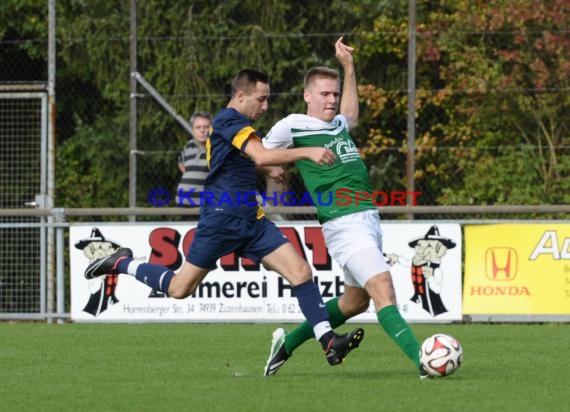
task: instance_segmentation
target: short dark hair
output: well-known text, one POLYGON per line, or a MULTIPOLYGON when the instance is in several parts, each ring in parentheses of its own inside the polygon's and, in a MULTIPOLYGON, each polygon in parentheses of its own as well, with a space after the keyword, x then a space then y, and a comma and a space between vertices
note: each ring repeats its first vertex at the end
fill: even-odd
POLYGON ((247 92, 255 86, 258 81, 265 84, 269 84, 269 76, 266 74, 256 70, 252 69, 244 69, 239 72, 234 78, 231 85, 231 92, 232 98, 238 90, 242 90, 247 92))
POLYGON ((339 72, 335 69, 323 66, 319 66, 309 69, 306 73, 304 79, 304 88, 307 89, 311 82, 316 78, 327 78, 334 79, 340 82, 340 76, 339 72))
POLYGON ((205 118, 209 120, 211 123, 212 119, 212 115, 209 112, 205 111, 196 111, 190 116, 189 121, 190 125, 193 126, 196 119, 199 118, 205 118))

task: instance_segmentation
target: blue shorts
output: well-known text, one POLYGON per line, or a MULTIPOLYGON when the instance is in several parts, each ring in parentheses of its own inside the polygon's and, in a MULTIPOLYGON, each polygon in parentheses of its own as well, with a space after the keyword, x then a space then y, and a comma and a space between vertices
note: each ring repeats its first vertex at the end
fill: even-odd
POLYGON ((266 218, 251 220, 220 213, 207 213, 202 208, 203 212, 196 230, 195 235, 187 253, 186 260, 196 266, 207 269, 215 269, 217 260, 223 256, 233 252, 257 262, 288 241, 275 224, 266 218))

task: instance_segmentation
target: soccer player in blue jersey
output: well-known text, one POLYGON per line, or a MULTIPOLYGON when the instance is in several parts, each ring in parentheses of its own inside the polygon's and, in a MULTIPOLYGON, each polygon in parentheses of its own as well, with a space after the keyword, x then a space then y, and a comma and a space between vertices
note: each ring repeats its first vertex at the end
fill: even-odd
POLYGON ((216 260, 231 252, 261 262, 288 280, 302 312, 311 326, 314 335, 322 345, 329 364, 334 365, 341 363, 346 355, 360 344, 364 332, 360 327, 347 334, 337 335, 331 327, 328 314, 317 286, 313 281, 310 266, 296 251, 275 225, 264 216, 263 210, 256 200, 256 168, 283 164, 300 160, 309 160, 318 164, 332 164, 335 160, 334 154, 327 148, 307 148, 276 150, 265 149, 252 123, 267 111, 270 92, 268 76, 256 70, 248 69, 239 72, 232 82, 231 102, 214 117, 211 132, 206 144, 209 173, 205 183, 205 191, 210 196, 204 200, 194 240, 190 246, 181 269, 176 273, 163 266, 133 260, 132 250, 125 248, 120 249, 112 255, 92 262, 85 271, 85 277, 89 279, 109 274, 127 274, 154 289, 162 292, 173 298, 182 299, 192 295, 207 274, 216 267, 216 260))
MULTIPOLYGON (((341 297, 330 300, 326 304, 332 326, 337 328, 348 319, 366 311, 372 298, 377 314, 378 322, 386 333, 412 362, 423 380, 427 375, 420 367, 418 342, 412 330, 399 312, 389 267, 382 253, 382 232, 377 209, 371 199, 372 190, 366 167, 348 131, 357 124, 359 112, 355 70, 352 55, 353 49, 343 43, 341 38, 335 43, 336 55, 344 70, 344 81, 341 100, 340 86, 341 80, 338 71, 327 67, 312 68, 306 73, 304 97, 307 107, 307 114, 292 114, 275 124, 263 140, 265 147, 280 150, 287 148, 329 147, 337 153, 337 159, 333 165, 319 165, 299 160, 296 165, 313 199, 317 198, 318 193, 335 193, 340 189, 349 189, 352 200, 348 205, 339 205, 336 201, 326 205, 317 204, 318 218, 323 227, 323 234, 330 255, 338 262, 344 273, 345 290, 341 297), (369 200, 355 199, 356 193, 370 193, 369 200)), ((282 327, 274 331, 271 349, 265 372, 268 376, 277 373, 297 348, 312 337, 311 327, 305 323, 287 333, 282 327)))

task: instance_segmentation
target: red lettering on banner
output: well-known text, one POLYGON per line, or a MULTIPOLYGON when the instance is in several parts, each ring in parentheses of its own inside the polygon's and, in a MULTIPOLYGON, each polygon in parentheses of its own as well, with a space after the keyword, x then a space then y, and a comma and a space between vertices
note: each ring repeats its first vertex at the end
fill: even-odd
POLYGON ((332 266, 332 261, 327 249, 322 232, 320 227, 304 227, 305 243, 312 252, 312 264, 316 270, 331 270, 332 266))
POLYGON ((223 256, 220 260, 220 264, 223 270, 228 271, 237 271, 239 268, 239 264, 238 259, 235 253, 230 253, 230 254, 223 256))
MULTIPOLYGON (((181 246, 182 254, 179 250, 181 236, 176 229, 162 227, 152 231, 149 237, 151 252, 149 263, 159 264, 167 267, 172 270, 176 270, 180 268, 195 237, 196 228, 192 228, 185 233, 181 246)), ((332 260, 328 252, 320 227, 304 227, 305 246, 312 251, 312 258, 311 263, 316 270, 332 270, 332 260)), ((237 271, 241 262, 242 268, 247 271, 260 271, 260 263, 256 263, 252 260, 244 257, 239 258, 234 251, 220 258, 220 266, 225 271, 237 271)), ((304 246, 297 230, 292 227, 281 227, 280 230, 303 259, 308 261, 304 246)))
POLYGON ((172 270, 176 270, 182 263, 182 257, 178 250, 178 248, 180 241, 180 235, 176 230, 168 228, 159 228, 152 231, 149 236, 149 242, 151 249, 149 260, 149 263, 161 265, 165 266, 172 270))
POLYGON ((241 263, 244 270, 249 271, 258 271, 260 268, 260 264, 255 262, 252 260, 248 258, 242 257, 241 259, 241 263))
POLYGON ((512 286, 483 286, 485 287, 477 286, 470 286, 470 295, 485 296, 531 296, 530 292, 528 288, 523 286, 522 287, 512 286))

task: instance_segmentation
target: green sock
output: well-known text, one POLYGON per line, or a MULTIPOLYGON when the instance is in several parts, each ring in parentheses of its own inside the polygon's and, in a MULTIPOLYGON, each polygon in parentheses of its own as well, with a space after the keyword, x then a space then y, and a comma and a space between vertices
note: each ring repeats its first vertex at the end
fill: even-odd
MULTIPOLYGON (((285 341, 285 348, 288 354, 291 355, 295 349, 302 345, 306 341, 314 337, 314 333, 313 328, 309 322, 305 321, 300 325, 286 334, 285 341)), ((340 310, 338 303, 338 298, 334 298, 326 302, 326 308, 329 315, 329 321, 333 329, 345 323, 346 322, 346 318, 340 310)))
POLYGON ((380 324, 384 330, 388 335, 414 363, 418 369, 420 365, 419 356, 419 344, 413 332, 406 321, 403 318, 394 304, 383 308, 377 312, 377 317, 380 324))

